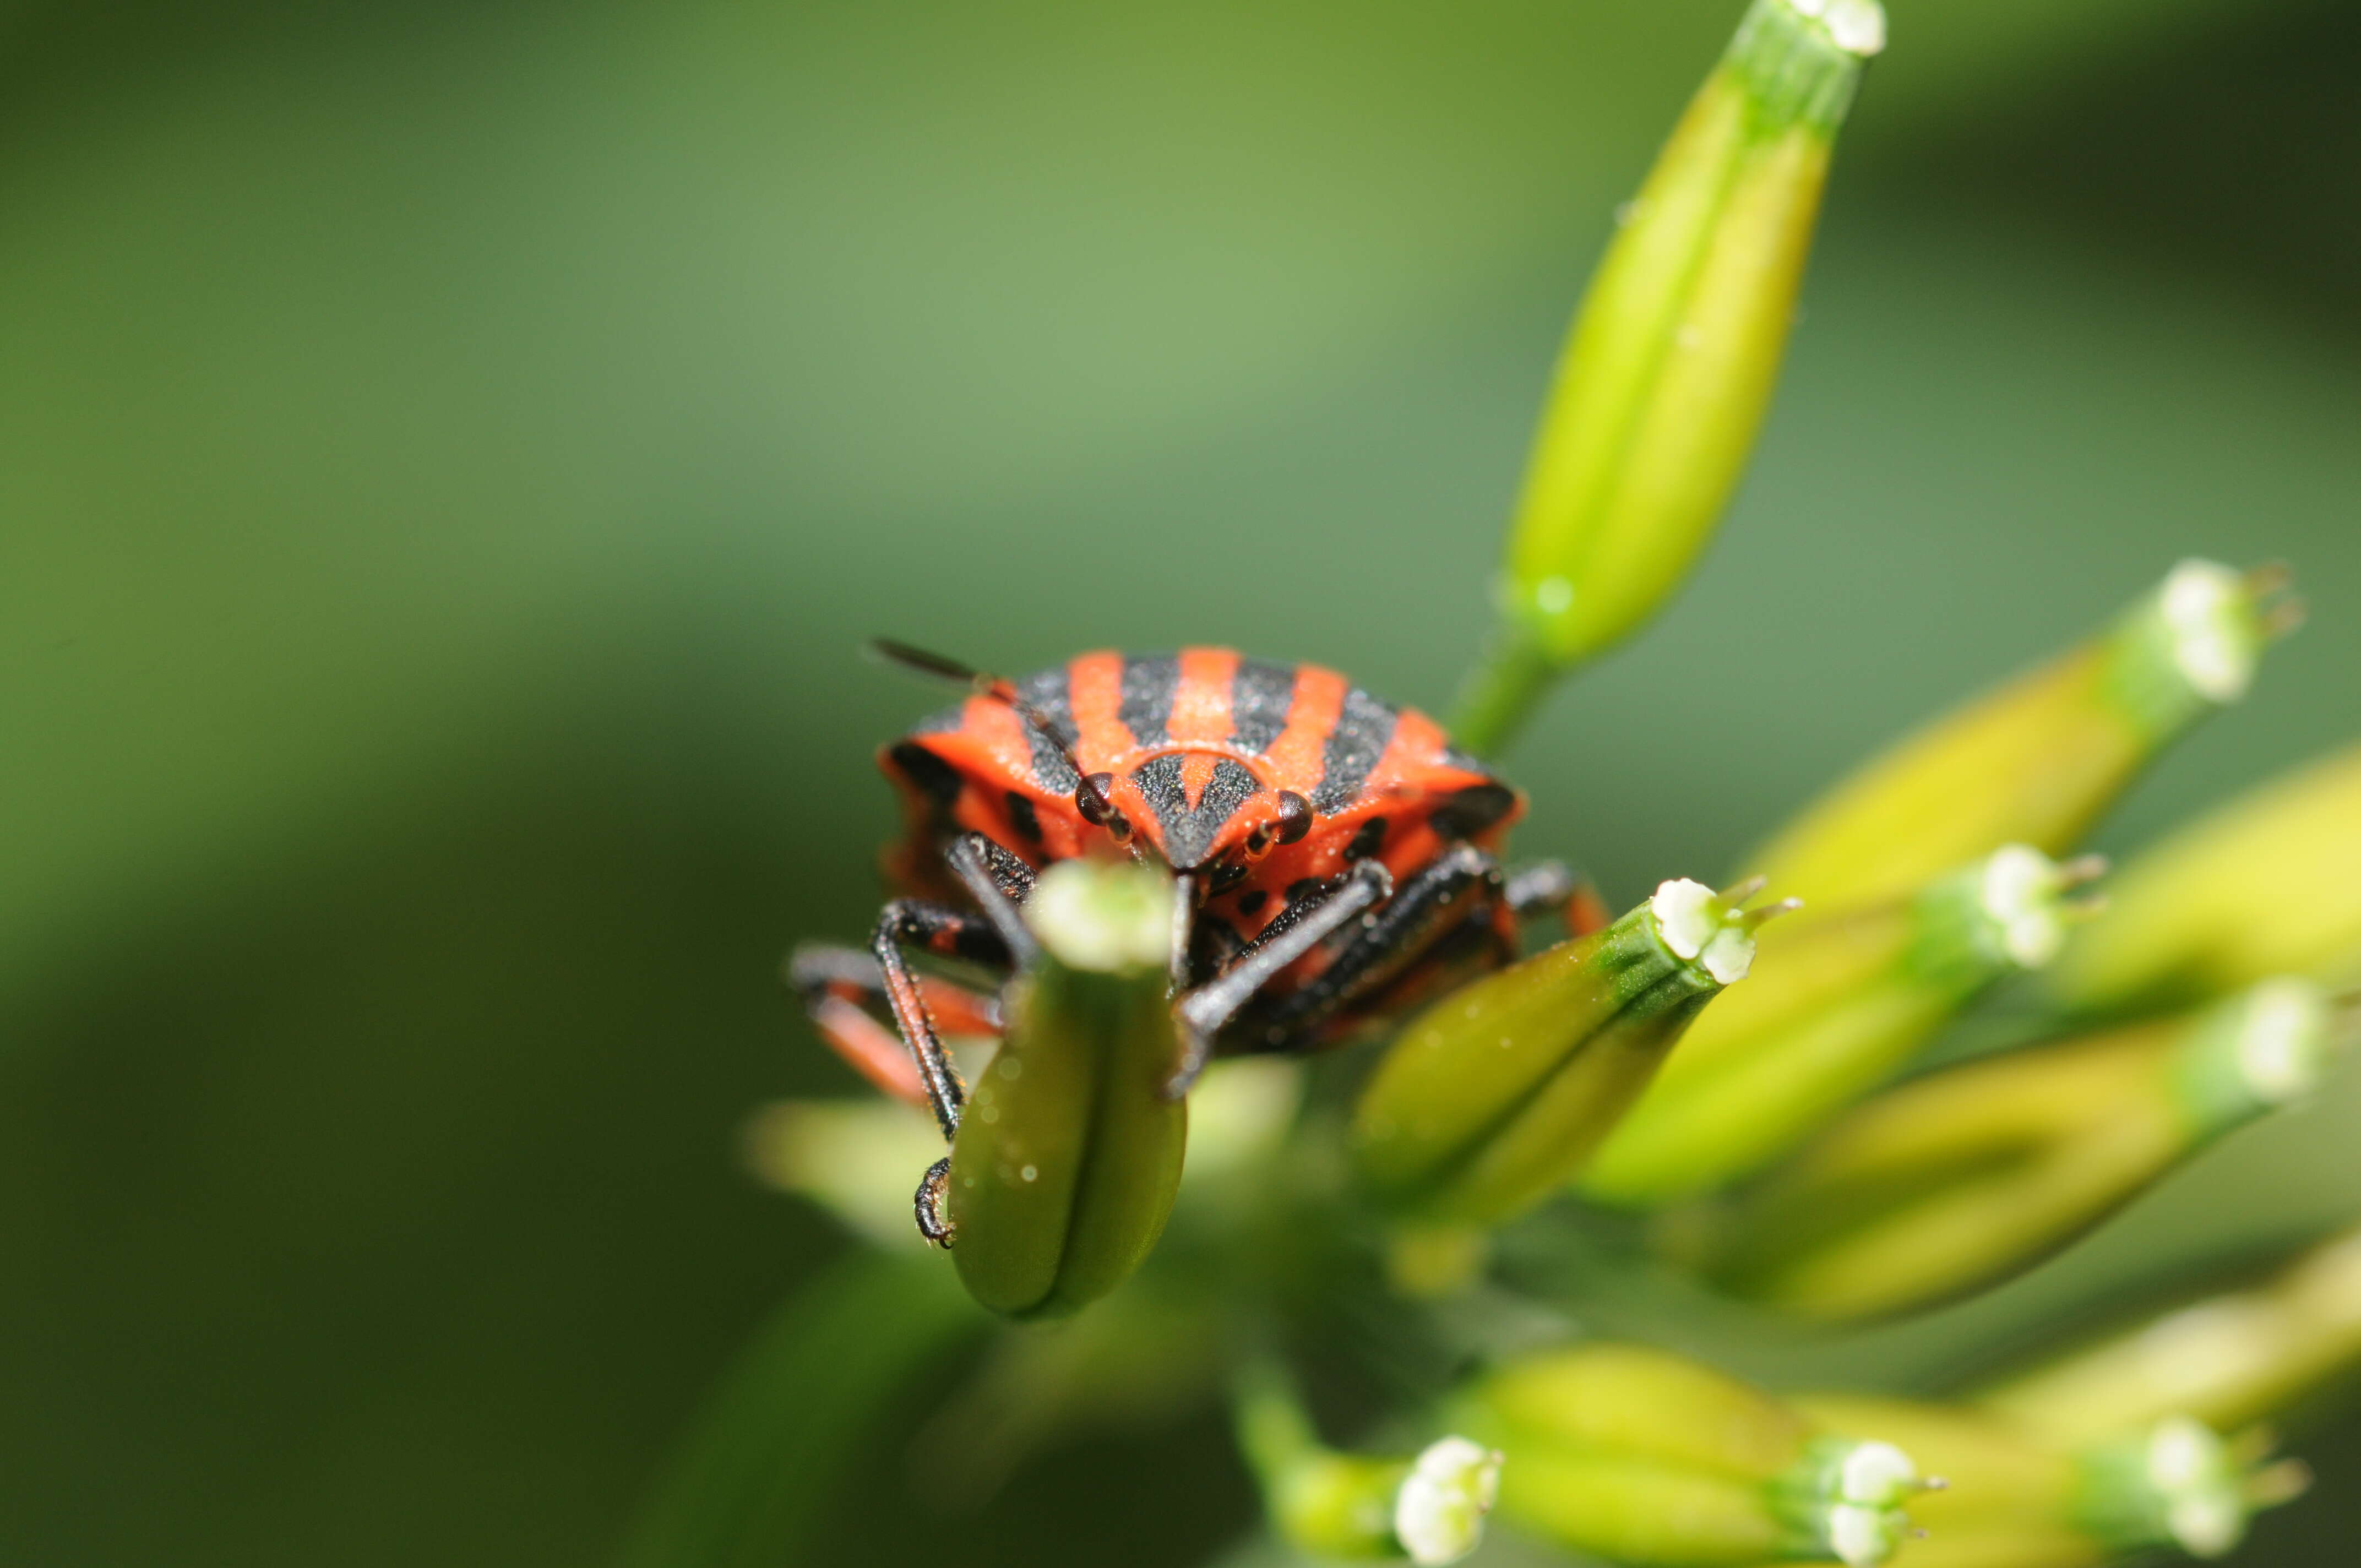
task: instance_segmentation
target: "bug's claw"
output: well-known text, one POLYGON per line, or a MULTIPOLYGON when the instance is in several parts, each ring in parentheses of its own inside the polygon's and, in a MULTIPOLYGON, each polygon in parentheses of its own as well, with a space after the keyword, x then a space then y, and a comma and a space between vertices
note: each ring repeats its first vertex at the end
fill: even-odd
POLYGON ((928 1241, 939 1249, 950 1250, 955 1239, 955 1231, 945 1210, 951 1163, 948 1156, 929 1167, 918 1185, 914 1197, 914 1211, 917 1227, 928 1241))

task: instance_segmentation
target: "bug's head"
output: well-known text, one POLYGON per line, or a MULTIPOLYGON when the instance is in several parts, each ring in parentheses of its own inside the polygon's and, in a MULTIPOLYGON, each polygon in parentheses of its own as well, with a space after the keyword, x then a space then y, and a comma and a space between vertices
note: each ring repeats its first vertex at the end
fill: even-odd
POLYGON ((1101 773, 1083 777, 1075 793, 1075 808, 1086 822, 1105 828, 1117 842, 1157 855, 1176 871, 1220 877, 1244 871, 1280 846, 1300 842, 1318 819, 1311 802, 1296 791, 1268 788, 1246 761, 1219 750, 1176 749, 1155 755, 1123 775, 1101 773))

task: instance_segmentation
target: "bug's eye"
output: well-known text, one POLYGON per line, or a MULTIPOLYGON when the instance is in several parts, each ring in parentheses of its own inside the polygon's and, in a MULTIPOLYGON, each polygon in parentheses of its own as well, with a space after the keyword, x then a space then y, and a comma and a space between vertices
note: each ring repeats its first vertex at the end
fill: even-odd
POLYGON ((1111 773, 1100 773, 1086 776, 1076 786, 1073 797, 1076 809, 1085 821, 1094 825, 1104 825, 1115 813, 1111 804, 1111 794, 1114 779, 1111 773))
POLYGON ((1292 790, 1282 790, 1279 795, 1279 815, 1275 824, 1278 843, 1293 844, 1302 839, 1310 831, 1314 820, 1313 807, 1306 797, 1292 790))
POLYGON ((1115 780, 1112 773, 1099 773, 1086 776, 1077 786, 1073 797, 1076 809, 1087 823, 1104 827, 1118 842, 1127 839, 1131 832, 1131 825, 1122 813, 1113 806, 1111 794, 1115 780))

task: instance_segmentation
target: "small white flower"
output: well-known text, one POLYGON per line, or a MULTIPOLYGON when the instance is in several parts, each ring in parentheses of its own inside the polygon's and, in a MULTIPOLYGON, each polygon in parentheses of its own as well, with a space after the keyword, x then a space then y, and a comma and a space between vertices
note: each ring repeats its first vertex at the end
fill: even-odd
POLYGON ((1455 1563, 1473 1551, 1482 1539, 1484 1519, 1497 1497, 1502 1454, 1455 1434, 1438 1441, 1421 1453, 1397 1495, 1393 1523, 1395 1535, 1413 1561, 1426 1568, 1455 1563))

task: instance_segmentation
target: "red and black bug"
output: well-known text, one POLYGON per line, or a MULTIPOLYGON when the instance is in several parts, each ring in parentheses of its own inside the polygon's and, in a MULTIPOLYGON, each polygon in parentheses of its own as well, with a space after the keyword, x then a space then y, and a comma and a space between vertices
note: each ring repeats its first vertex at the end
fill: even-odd
MULTIPOLYGON (((1155 857, 1178 874, 1174 1003, 1191 1054, 1177 1067, 1171 1092, 1182 1092, 1212 1053, 1316 1048, 1463 975, 1513 957, 1521 916, 1557 910, 1580 927, 1600 918, 1587 887, 1554 861, 1504 875, 1495 857, 1524 799, 1417 710, 1389 706, 1329 669, 1255 660, 1215 647, 1143 656, 1095 651, 1017 682, 996 680, 931 654, 881 642, 895 661, 968 683, 972 695, 883 750, 880 764, 901 791, 909 828, 887 869, 912 894, 884 906, 868 954, 827 948, 799 949, 790 970, 825 1038, 882 1089, 929 1105, 948 1139, 956 1130, 965 1090, 940 1044, 940 1033, 996 1033, 995 1000, 909 968, 906 948, 1012 973, 1034 950, 1019 913, 1039 869, 1060 859, 1113 852, 1155 857), (900 1039, 866 1010, 882 998, 900 1039)), ((946 1161, 920 1187, 919 1224, 932 1240, 946 1239, 935 1204, 946 1161)))

